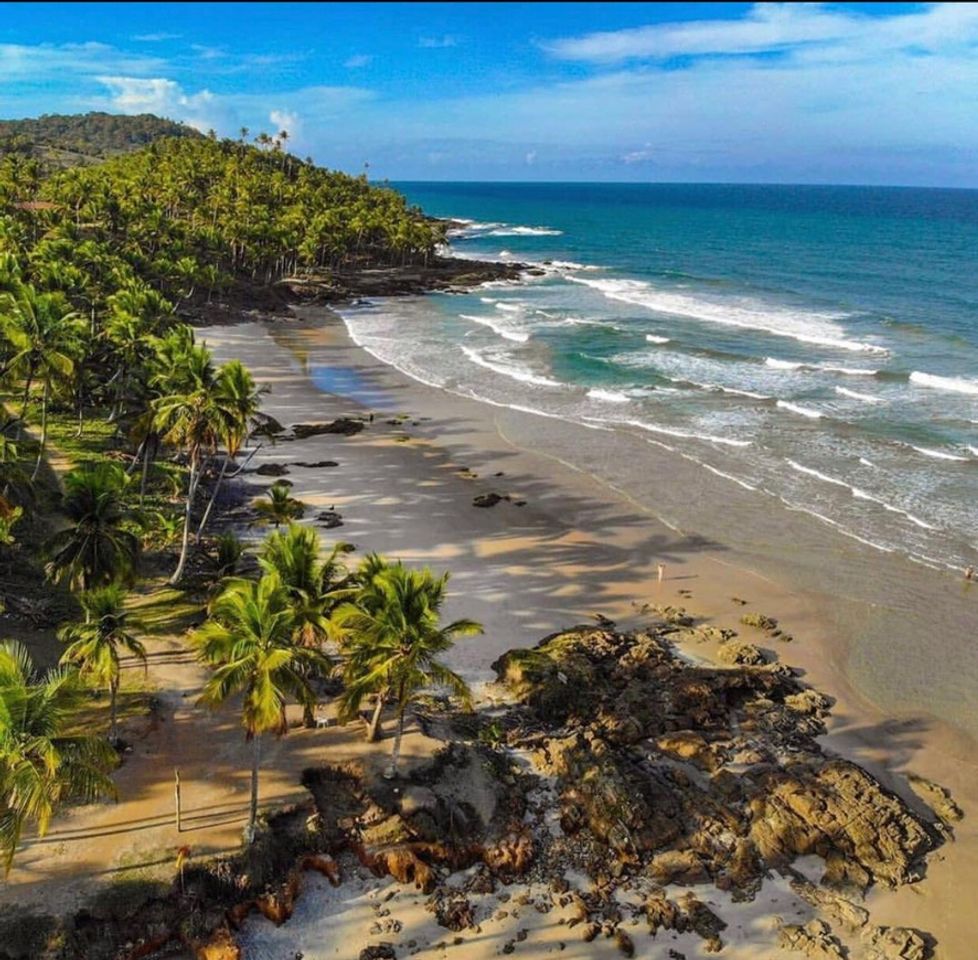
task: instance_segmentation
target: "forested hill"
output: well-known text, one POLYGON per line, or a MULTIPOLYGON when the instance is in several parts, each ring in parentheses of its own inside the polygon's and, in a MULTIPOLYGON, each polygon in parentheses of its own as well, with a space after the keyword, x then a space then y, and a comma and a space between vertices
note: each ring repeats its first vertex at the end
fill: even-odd
POLYGON ((0 120, 0 154, 14 152, 37 158, 50 168, 61 168, 95 162, 113 155, 139 149, 163 137, 201 138, 202 134, 188 126, 150 114, 131 116, 107 114, 102 111, 76 115, 45 115, 38 118, 0 120))
POLYGON ((284 152, 282 139, 259 138, 260 147, 212 137, 159 139, 140 151, 48 175, 37 161, 14 153, 0 159, 0 254, 10 253, 22 276, 63 292, 80 310, 104 299, 107 281, 110 288, 130 277, 157 290, 175 305, 187 307, 214 299, 251 301, 282 277, 305 277, 327 287, 333 275, 369 267, 396 267, 429 262, 443 234, 442 226, 432 222, 394 190, 371 185, 365 178, 322 169, 284 152))

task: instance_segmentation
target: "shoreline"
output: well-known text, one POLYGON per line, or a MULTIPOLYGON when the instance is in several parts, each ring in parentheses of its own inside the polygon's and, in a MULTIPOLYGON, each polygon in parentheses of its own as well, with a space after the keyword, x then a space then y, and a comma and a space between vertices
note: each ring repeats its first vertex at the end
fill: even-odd
MULTIPOLYGON (((748 610, 776 616, 796 640, 777 647, 782 659, 804 671, 804 681, 836 698, 824 747, 865 766, 903 796, 907 791, 891 773, 909 769, 947 786, 966 811, 955 842, 941 849, 922 891, 912 887, 870 893, 874 921, 914 925, 934 933, 947 957, 975 937, 966 917, 953 924, 937 903, 951 904, 970 884, 962 881, 969 856, 978 846, 968 815, 977 793, 968 737, 935 724, 889 718, 848 682, 847 652, 819 611, 819 597, 807 597, 711 553, 711 545, 659 526, 640 505, 573 465, 521 447, 508 429, 518 415, 417 383, 353 344, 340 317, 328 312, 299 307, 300 320, 203 330, 201 334, 220 357, 239 356, 273 387, 265 408, 284 422, 308 422, 389 404, 387 414, 411 411, 402 440, 373 441, 368 431, 338 451, 338 456, 356 454, 360 481, 342 470, 311 472, 291 470, 296 496, 313 506, 332 505, 347 516, 341 536, 367 548, 453 571, 452 593, 466 592, 466 603, 448 609, 494 624, 488 647, 475 656, 460 650, 455 665, 474 680, 486 677, 488 664, 504 649, 534 645, 543 635, 599 612, 624 623, 635 612, 631 601, 682 602, 709 623, 738 629, 745 641, 757 639, 738 622, 742 609, 730 601, 732 595, 751 599, 748 610), (504 501, 489 509, 473 508, 470 497, 493 486, 527 501, 525 508, 504 501), (527 558, 547 563, 560 584, 544 585, 527 558), (425 534, 409 521, 418 508, 429 511, 425 534), (654 583, 655 564, 666 558, 666 583, 654 583), (261 344, 269 336, 284 353, 274 358, 261 344), (935 911, 949 929, 933 930, 935 911), (453 512, 446 498, 465 497, 453 512), (574 582, 582 578, 590 589, 580 590, 574 582), (461 467, 482 475, 472 479, 461 467)), ((294 456, 295 442, 264 450, 261 459, 288 463, 294 456)))

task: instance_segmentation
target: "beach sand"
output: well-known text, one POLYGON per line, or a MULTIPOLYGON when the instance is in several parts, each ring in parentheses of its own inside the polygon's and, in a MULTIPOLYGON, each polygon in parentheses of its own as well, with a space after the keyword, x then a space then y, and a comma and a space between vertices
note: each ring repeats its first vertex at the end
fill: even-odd
MULTIPOLYGON (((838 638, 818 596, 809 596, 743 565, 725 546, 663 524, 652 510, 566 461, 513 442, 514 423, 531 415, 494 407, 418 383, 385 366, 351 342, 340 319, 326 310, 307 308, 296 321, 255 322, 198 331, 220 361, 239 357, 270 390, 262 408, 287 426, 371 411, 375 420, 357 437, 326 435, 265 445, 251 464, 284 463, 295 495, 316 510, 336 508, 344 525, 323 535, 353 542, 360 556, 371 550, 452 573, 446 616, 469 616, 485 624, 485 635, 459 642, 450 663, 478 688, 493 676, 489 665, 505 650, 533 645, 550 632, 603 614, 625 626, 639 625, 642 603, 683 605, 704 622, 738 630, 743 638, 763 644, 768 640, 738 621, 746 610, 775 616, 794 641, 776 644, 781 659, 804 671, 805 680, 836 699, 824 747, 866 766, 888 786, 916 804, 902 774, 911 771, 947 786, 966 813, 951 842, 929 860, 926 880, 898 891, 871 891, 866 903, 874 924, 914 926, 937 938, 939 958, 966 960, 978 941, 978 917, 970 907, 978 887, 978 789, 974 745, 965 734, 925 716, 887 716, 849 681, 847 644, 838 638), (488 509, 473 506, 473 497, 490 492, 511 497, 488 509), (336 467, 301 467, 326 460, 337 461, 336 467), (657 583, 656 566, 665 563, 665 581, 657 583)), ((539 914, 535 909, 483 923, 481 933, 463 932, 460 945, 423 910, 424 897, 401 887, 391 913, 404 927, 399 933, 384 932, 372 906, 391 881, 362 877, 333 890, 311 883, 292 919, 279 929, 262 920, 250 921, 243 937, 248 957, 350 957, 370 942, 389 941, 431 956, 444 954, 471 958, 496 955, 522 927, 529 932, 515 944, 518 956, 540 956, 565 946, 564 956, 620 956, 612 941, 585 944, 559 920, 559 910, 539 914)), ((775 875, 752 904, 729 904, 717 890, 696 889, 727 921, 725 957, 776 957, 775 916, 797 923, 812 915, 775 875)), ((669 947, 695 958, 701 948, 691 939, 650 938, 644 926, 626 927, 635 939, 637 957, 665 957, 669 947)), ((665 469, 655 482, 671 482, 665 469)), ((689 656, 708 655, 701 646, 689 656)))

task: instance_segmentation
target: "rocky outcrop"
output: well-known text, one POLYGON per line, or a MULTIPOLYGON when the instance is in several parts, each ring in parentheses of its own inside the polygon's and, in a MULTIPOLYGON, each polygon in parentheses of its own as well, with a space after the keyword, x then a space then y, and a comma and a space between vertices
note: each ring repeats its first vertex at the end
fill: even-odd
POLYGON ((530 268, 526 264, 443 257, 431 257, 427 264, 412 264, 404 266, 377 266, 365 265, 355 269, 337 271, 320 277, 313 276, 302 280, 291 278, 280 285, 294 299, 333 302, 365 297, 380 297, 404 295, 414 295, 437 290, 464 290, 490 281, 517 280, 525 273, 543 273, 537 268, 530 268))
POLYGON ((826 757, 815 738, 823 732, 829 700, 803 687, 790 670, 778 664, 766 664, 755 647, 725 638, 719 649, 734 649, 730 667, 713 668, 689 663, 675 654, 669 635, 690 632, 683 611, 668 611, 660 629, 624 634, 605 628, 582 627, 550 636, 532 650, 512 650, 493 664, 498 677, 522 703, 521 723, 507 734, 510 744, 532 748, 533 763, 542 774, 555 778, 562 831, 571 838, 586 835, 608 850, 605 867, 617 875, 643 873, 663 884, 711 881, 741 897, 751 897, 770 868, 788 868, 795 858, 813 854, 825 861, 824 884, 835 889, 863 890, 873 884, 894 886, 918 879, 923 857, 941 841, 938 832, 864 770, 844 760, 826 757))
POLYGON ((258 475, 263 476, 281 477, 289 474, 289 470, 286 465, 272 462, 263 464, 256 468, 254 472, 258 475))
POLYGON ((921 801, 947 826, 962 819, 963 814, 947 789, 923 777, 912 775, 908 778, 909 786, 921 801))
POLYGON ((846 960, 846 951, 840 941, 832 935, 829 926, 820 920, 815 919, 803 925, 784 925, 779 932, 779 946, 783 949, 798 952, 810 960, 846 960))
POLYGON ((297 439, 305 439, 313 436, 331 434, 350 436, 357 434, 365 428, 363 420, 342 417, 327 423, 297 423, 292 426, 293 436, 297 439))
POLYGON ((908 928, 871 926, 864 931, 862 939, 866 949, 865 960, 926 960, 931 954, 930 947, 924 936, 918 931, 908 928))

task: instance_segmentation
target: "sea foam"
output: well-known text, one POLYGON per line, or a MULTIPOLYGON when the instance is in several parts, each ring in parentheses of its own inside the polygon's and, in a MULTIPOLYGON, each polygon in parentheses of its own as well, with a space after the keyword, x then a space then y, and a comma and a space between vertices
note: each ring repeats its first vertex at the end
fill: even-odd
POLYGON ((485 326, 491 329, 500 336, 506 339, 516 342, 524 343, 528 341, 530 336, 527 332, 515 330, 497 321, 493 318, 475 315, 460 314, 460 318, 485 326))
POLYGON ((915 371, 910 374, 909 381, 919 385, 941 390, 974 395, 978 395, 978 381, 969 380, 957 377, 945 377, 915 371))
POLYGON ((778 407, 811 419, 819 419, 824 416, 820 411, 779 399, 775 402, 778 407))
POLYGON ((587 391, 587 396, 594 399, 615 403, 625 403, 629 402, 629 397, 624 393, 596 388, 592 388, 587 391))
POLYGON ((843 315, 790 309, 741 296, 718 302, 689 294, 658 289, 644 281, 625 279, 598 279, 569 275, 568 280, 594 288, 610 299, 643 307, 653 311, 716 324, 754 330, 799 341, 856 352, 887 352, 883 348, 864 342, 846 339, 844 330, 837 322, 843 315))
POLYGON ((476 364, 508 378, 518 381, 548 387, 560 387, 564 385, 559 382, 534 373, 522 365, 511 362, 505 362, 498 359, 490 360, 477 350, 461 344, 461 350, 472 362, 476 364))
POLYGON ((837 394, 871 404, 878 404, 884 401, 880 398, 848 389, 844 387, 836 386, 835 391, 837 394))
POLYGON ((923 455, 933 458, 951 461, 966 462, 968 458, 953 454, 943 451, 934 449, 915 446, 911 445, 912 449, 923 455))

